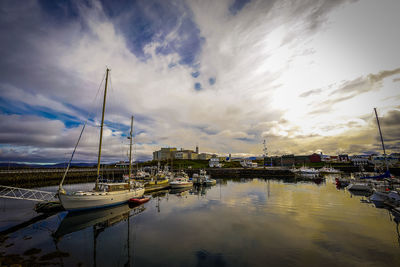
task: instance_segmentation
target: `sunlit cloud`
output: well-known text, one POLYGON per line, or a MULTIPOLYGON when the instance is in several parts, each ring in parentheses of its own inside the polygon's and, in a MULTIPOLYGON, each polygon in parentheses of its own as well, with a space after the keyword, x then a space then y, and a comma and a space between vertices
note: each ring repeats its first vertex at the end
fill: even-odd
POLYGON ((23 5, 11 2, 0 3, 3 15, 0 19, 1 40, 0 107, 1 122, 0 137, 0 161, 62 162, 66 154, 71 153, 84 121, 90 119, 76 160, 94 161, 97 147, 105 68, 112 68, 107 101, 104 152, 105 161, 125 160, 131 115, 135 115, 135 158, 150 159, 153 151, 165 146, 192 148, 199 144, 200 151, 228 155, 261 155, 263 138, 267 140, 271 154, 324 152, 328 154, 341 152, 358 153, 380 150, 372 107, 377 107, 382 120, 382 128, 391 153, 399 150, 399 137, 395 130, 399 125, 398 117, 400 94, 398 88, 400 77, 398 50, 400 43, 395 25, 400 23, 397 11, 400 7, 398 1, 328 1, 241 1, 237 0, 209 1, 137 1, 128 3, 92 0, 85 3, 73 0, 61 2, 32 1, 23 5), (376 14, 385 14, 383 18, 371 20, 376 14))

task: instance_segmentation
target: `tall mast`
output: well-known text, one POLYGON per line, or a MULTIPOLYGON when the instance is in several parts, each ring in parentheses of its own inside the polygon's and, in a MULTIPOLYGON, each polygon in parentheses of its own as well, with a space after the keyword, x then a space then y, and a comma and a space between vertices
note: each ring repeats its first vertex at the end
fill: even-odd
POLYGON ((132 140, 133 124, 134 116, 131 116, 131 125, 130 138, 129 136, 130 141, 130 145, 129 160, 129 179, 131 178, 132 168, 132 140))
POLYGON ((107 90, 109 70, 107 67, 106 71, 106 75, 105 86, 103 103, 102 114, 101 126, 100 133, 99 150, 98 155, 97 174, 96 185, 96 189, 98 186, 98 182, 100 174, 100 166, 101 154, 102 140, 103 132, 104 118, 106 99, 107 90))
POLYGON ((386 166, 386 170, 389 170, 387 162, 385 148, 383 139, 381 130, 380 125, 380 124, 377 113, 376 108, 374 108, 374 110, 376 117, 377 122, 380 135, 382 146, 384 154, 385 162, 386 166))

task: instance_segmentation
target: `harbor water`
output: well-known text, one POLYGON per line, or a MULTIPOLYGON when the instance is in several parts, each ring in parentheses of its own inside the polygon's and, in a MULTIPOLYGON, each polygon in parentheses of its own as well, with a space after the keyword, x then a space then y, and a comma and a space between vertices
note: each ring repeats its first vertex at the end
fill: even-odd
MULTIPOLYGON (((219 179, 216 186, 195 188, 185 191, 165 191, 154 194, 149 202, 135 207, 124 204, 112 208, 76 213, 60 212, 47 217, 35 218, 38 214, 32 210, 34 203, 29 201, 0 199, 0 266, 13 263, 31 266, 53 265, 72 266, 279 266, 400 266, 400 246, 399 225, 389 210, 377 208, 364 197, 352 195, 347 191, 336 189, 331 176, 325 182, 317 183, 270 179, 219 179)), ((73 185, 73 187, 90 188, 91 184, 73 185)), ((57 191, 56 186, 43 189, 57 191)))

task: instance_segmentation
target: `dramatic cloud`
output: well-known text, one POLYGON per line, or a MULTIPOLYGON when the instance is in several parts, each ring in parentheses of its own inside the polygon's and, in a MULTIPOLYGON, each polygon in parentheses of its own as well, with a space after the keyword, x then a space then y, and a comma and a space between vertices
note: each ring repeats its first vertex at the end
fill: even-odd
POLYGON ((396 26, 400 21, 397 11, 400 7, 399 1, 384 0, 336 1, 325 0, 292 1, 235 0, 119 1, 97 0, 81 1, 51 1, 37 0, 21 4, 14 1, 1 1, 0 6, 0 58, 0 161, 62 162, 75 144, 84 121, 90 118, 76 159, 82 161, 95 161, 106 65, 112 69, 107 100, 104 151, 105 161, 126 160, 127 142, 131 114, 135 115, 135 153, 139 159, 150 159, 153 151, 165 146, 193 148, 198 144, 201 152, 240 155, 261 155, 262 143, 266 137, 270 153, 310 153, 321 150, 325 153, 336 153, 340 150, 350 153, 379 150, 379 142, 374 139, 373 106, 378 108, 389 150, 393 152, 398 150, 397 134, 400 68, 398 54, 400 41, 396 26), (386 14, 378 19, 375 14, 386 14))

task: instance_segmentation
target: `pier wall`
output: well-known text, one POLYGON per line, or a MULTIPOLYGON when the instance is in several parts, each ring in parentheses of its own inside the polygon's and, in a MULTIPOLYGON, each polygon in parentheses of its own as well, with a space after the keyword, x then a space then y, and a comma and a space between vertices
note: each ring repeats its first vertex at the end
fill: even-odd
MULTIPOLYGON (((43 186, 58 185, 66 169, 59 168, 46 168, 44 169, 37 169, 5 170, 0 170, 0 185, 30 188, 43 186)), ((294 177, 293 173, 288 168, 272 167, 267 168, 207 168, 206 171, 213 178, 270 178, 290 178, 294 177)), ((81 183, 94 182, 96 178, 97 172, 97 168, 74 168, 69 170, 65 183, 81 183)), ((123 174, 127 174, 127 169, 111 168, 101 170, 104 178, 111 179, 117 179, 121 178, 123 174)), ((349 166, 337 167, 346 174, 359 171, 358 167, 349 166)), ((185 169, 184 171, 191 177, 195 173, 199 173, 199 169, 185 169)), ((396 176, 400 176, 400 168, 390 168, 391 173, 396 176)), ((366 171, 374 171, 373 168, 366 168, 366 171)), ((178 169, 173 170, 178 171, 178 169)))

